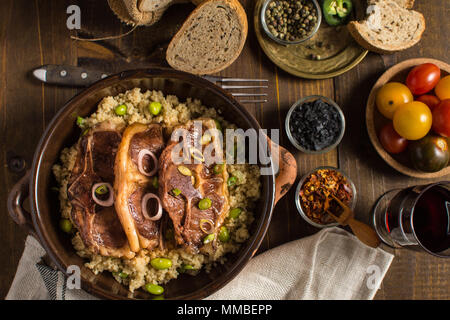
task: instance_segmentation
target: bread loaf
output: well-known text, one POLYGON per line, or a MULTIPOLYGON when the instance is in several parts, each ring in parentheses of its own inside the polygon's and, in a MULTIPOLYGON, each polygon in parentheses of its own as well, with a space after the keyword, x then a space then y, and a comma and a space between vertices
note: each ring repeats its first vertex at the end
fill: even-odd
POLYGON ((173 68, 195 74, 208 74, 217 72, 224 69, 233 63, 239 55, 244 45, 247 35, 248 30, 247 17, 245 11, 238 0, 207 0, 199 5, 191 14, 184 23, 179 31, 173 38, 168 47, 166 57, 167 61, 173 68))
POLYGON ((367 9, 368 17, 364 20, 359 22, 355 21, 351 21, 347 26, 350 33, 360 45, 369 50, 383 54, 391 53, 409 48, 419 42, 425 29, 425 20, 422 14, 416 11, 407 9, 399 4, 400 2, 408 6, 414 3, 413 1, 401 0, 371 0, 367 9))

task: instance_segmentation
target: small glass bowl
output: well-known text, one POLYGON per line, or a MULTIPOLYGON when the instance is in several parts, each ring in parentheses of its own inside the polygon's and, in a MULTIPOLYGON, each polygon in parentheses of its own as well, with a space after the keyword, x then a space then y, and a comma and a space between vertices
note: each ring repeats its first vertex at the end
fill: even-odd
POLYGON ((272 34, 269 29, 267 25, 265 14, 269 3, 277 0, 265 0, 262 6, 260 14, 260 19, 262 27, 267 36, 274 41, 282 45, 294 45, 299 44, 308 40, 316 34, 319 29, 322 19, 322 12, 321 7, 317 1, 318 0, 307 0, 313 2, 316 9, 317 15, 317 19, 316 24, 311 32, 304 38, 294 41, 288 41, 280 39, 272 34))
POLYGON ((345 131, 345 118, 343 113, 340 107, 332 100, 326 97, 318 95, 314 95, 312 96, 308 96, 301 99, 294 103, 288 112, 285 121, 285 127, 286 133, 291 143, 300 151, 305 153, 314 154, 321 154, 326 153, 337 147, 341 141, 344 135, 345 131), (319 150, 308 150, 301 146, 293 136, 290 129, 290 119, 293 112, 297 107, 307 102, 315 101, 316 100, 321 100, 333 106, 338 112, 340 116, 341 122, 341 131, 336 141, 331 145, 323 149, 319 150))
POLYGON ((303 210, 301 206, 300 192, 301 188, 305 182, 306 179, 312 174, 318 171, 318 170, 327 169, 336 171, 343 175, 346 179, 352 191, 353 196, 349 206, 353 211, 356 205, 357 196, 356 189, 354 183, 350 180, 348 176, 339 169, 334 167, 328 166, 322 166, 310 171, 302 177, 297 186, 296 190, 295 199, 295 203, 298 211, 304 220, 314 227, 321 228, 325 228, 337 226, 340 224, 338 223, 320 224, 313 221, 309 218, 303 210))

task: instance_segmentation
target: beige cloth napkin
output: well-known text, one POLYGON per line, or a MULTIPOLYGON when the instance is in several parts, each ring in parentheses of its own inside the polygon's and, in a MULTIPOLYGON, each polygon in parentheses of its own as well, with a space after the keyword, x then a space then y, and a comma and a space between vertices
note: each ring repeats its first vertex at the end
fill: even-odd
MULTIPOLYGON (((240 300, 311 299, 372 299, 376 293, 379 286, 393 259, 393 255, 379 248, 375 249, 366 246, 345 230, 336 227, 324 229, 312 236, 290 242, 265 252, 253 258, 239 275, 223 288, 207 299, 240 300)), ((34 238, 28 237, 23 255, 20 261, 16 275, 6 299, 60 299, 64 300, 83 299, 95 299, 82 290, 66 290, 64 275, 60 272, 54 271, 38 263, 45 252, 34 238)))

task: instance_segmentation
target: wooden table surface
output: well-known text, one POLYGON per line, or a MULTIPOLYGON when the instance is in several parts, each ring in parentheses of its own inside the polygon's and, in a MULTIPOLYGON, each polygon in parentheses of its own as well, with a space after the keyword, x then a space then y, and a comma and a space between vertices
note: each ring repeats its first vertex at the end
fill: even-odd
MULTIPOLYGON (((0 6, 0 144, 1 148, 0 161, 3 165, 0 175, 0 297, 4 297, 8 291, 24 246, 25 234, 8 216, 6 208, 7 193, 24 172, 14 173, 8 166, 13 157, 22 157, 29 168, 34 150, 43 131, 57 110, 76 93, 77 89, 48 86, 35 81, 30 75, 30 70, 42 64, 62 64, 94 66, 111 72, 161 63, 165 46, 193 6, 189 4, 177 5, 166 12, 162 22, 152 27, 140 28, 125 38, 95 44, 70 40, 69 36, 74 33, 66 28, 66 8, 74 3, 81 7, 81 35, 106 36, 126 32, 130 28, 121 24, 111 12, 105 0, 58 0, 2 0, 0 6)), ((307 155, 295 152, 282 129, 280 143, 294 153, 297 159, 299 176, 309 170, 322 165, 336 166, 344 170, 354 182, 358 191, 357 218, 370 223, 372 205, 382 193, 393 188, 422 184, 429 182, 406 177, 390 168, 376 153, 369 140, 365 125, 365 104, 371 87, 384 70, 394 64, 409 58, 424 57, 434 58, 449 62, 450 1, 437 0, 416 0, 415 8, 425 15, 427 28, 420 43, 411 49, 389 56, 382 56, 370 53, 355 69, 333 79, 321 80, 305 80, 289 75, 275 66, 260 49, 253 28, 253 11, 255 0, 243 0, 249 19, 249 34, 245 48, 237 61, 219 75, 227 76, 269 79, 269 103, 246 106, 264 128, 283 128, 285 116, 292 103, 304 96, 318 94, 332 98, 343 108, 348 126, 343 140, 338 149, 323 155, 307 155)), ((439 259, 427 254, 404 250, 395 250, 395 257, 375 299, 450 299, 450 260, 439 259)), ((302 220, 294 205, 294 190, 275 207, 270 227, 260 251, 312 234, 319 231, 302 220)))

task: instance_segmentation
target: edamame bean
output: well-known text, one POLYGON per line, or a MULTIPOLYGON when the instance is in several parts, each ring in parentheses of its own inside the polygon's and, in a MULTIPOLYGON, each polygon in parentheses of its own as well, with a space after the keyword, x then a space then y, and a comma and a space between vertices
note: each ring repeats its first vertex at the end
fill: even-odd
POLYGON ((115 108, 115 111, 116 115, 121 116, 125 115, 127 112, 127 106, 124 104, 120 105, 115 108))
POLYGON ((80 127, 82 127, 84 122, 84 118, 83 118, 79 116, 77 116, 76 124, 80 127))
POLYGON ((120 272, 119 275, 120 278, 125 279, 128 277, 128 274, 124 272, 120 272))
POLYGON ((232 209, 229 213, 229 217, 233 219, 234 219, 238 218, 240 214, 243 211, 239 208, 236 208, 232 209))
POLYGON ((151 114, 156 116, 157 115, 161 112, 161 109, 162 107, 160 102, 151 102, 149 105, 149 110, 151 114))
POLYGON ((154 295, 160 295, 164 292, 164 288, 161 286, 149 283, 145 285, 145 290, 154 295))
POLYGON ((207 244, 214 240, 215 236, 215 234, 211 234, 207 235, 203 240, 203 243, 206 244, 207 244))
POLYGON ((207 198, 203 198, 205 199, 200 200, 198 204, 199 209, 204 210, 206 210, 210 208, 212 204, 212 203, 211 199, 207 198))
POLYGON ((68 219, 61 219, 60 222, 60 227, 64 232, 69 233, 72 231, 72 224, 70 220, 68 219))
POLYGON ((228 229, 224 226, 222 226, 219 231, 219 236, 218 236, 220 241, 223 242, 228 242, 230 238, 230 235, 228 229))
POLYGON ((155 258, 150 261, 150 262, 153 268, 160 270, 162 270, 169 269, 171 266, 172 268, 172 262, 170 259, 164 258, 155 258))

